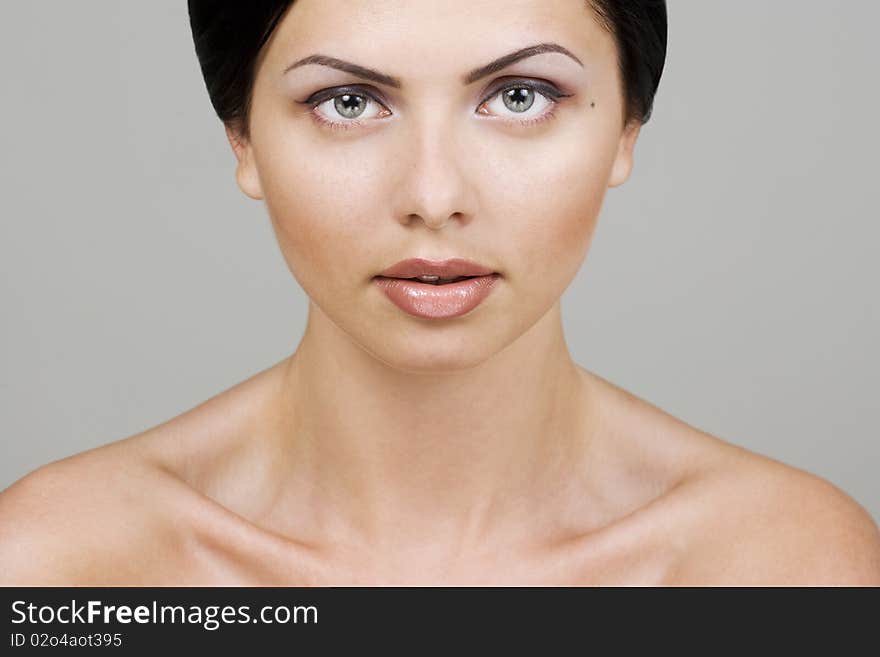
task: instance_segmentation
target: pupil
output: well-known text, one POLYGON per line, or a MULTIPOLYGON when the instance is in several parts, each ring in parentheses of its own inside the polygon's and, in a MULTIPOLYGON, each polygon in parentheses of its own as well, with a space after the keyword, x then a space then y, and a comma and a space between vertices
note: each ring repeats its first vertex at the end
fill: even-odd
POLYGON ((363 96, 351 94, 343 94, 336 97, 334 104, 337 110, 342 115, 348 118, 354 118, 362 113, 365 104, 365 100, 363 96))
POLYGON ((503 96, 505 104, 510 109, 517 112, 521 112, 530 108, 534 102, 534 97, 533 90, 525 87, 516 87, 508 90, 503 96))

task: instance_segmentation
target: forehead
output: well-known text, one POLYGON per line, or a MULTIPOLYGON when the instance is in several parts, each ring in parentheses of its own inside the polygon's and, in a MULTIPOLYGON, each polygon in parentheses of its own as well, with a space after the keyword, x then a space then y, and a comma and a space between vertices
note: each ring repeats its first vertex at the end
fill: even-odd
MULTIPOLYGON (((378 68, 404 82, 455 77, 501 55, 533 44, 555 42, 574 53, 588 69, 614 65, 616 54, 613 39, 597 22, 587 0, 295 0, 277 27, 267 47, 264 66, 280 73, 295 59, 318 53, 354 61, 378 68)), ((562 60, 563 55, 554 53, 537 57, 562 60)))

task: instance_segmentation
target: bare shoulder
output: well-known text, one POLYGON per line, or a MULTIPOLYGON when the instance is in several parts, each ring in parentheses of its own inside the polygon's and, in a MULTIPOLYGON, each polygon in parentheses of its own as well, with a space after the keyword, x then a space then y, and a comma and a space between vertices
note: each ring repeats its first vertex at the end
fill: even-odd
POLYGON ((254 426, 254 417, 260 416, 260 386, 265 387, 270 374, 278 370, 276 366, 157 426, 143 432, 52 462, 28 473, 0 493, 0 585, 63 585, 136 583, 146 572, 154 583, 165 570, 170 581, 180 581, 179 573, 189 568, 188 555, 197 551, 195 536, 214 520, 216 526, 223 517, 218 506, 205 503, 206 498, 191 484, 200 482, 217 462, 235 461, 236 436, 243 433, 242 427, 254 426))
POLYGON ((44 465, 22 477, 0 493, 0 560, 4 565, 0 579, 0 585, 68 585, 112 581, 126 561, 144 558, 146 548, 155 546, 163 528, 155 511, 157 502, 164 496, 161 474, 123 440, 44 465))
POLYGON ((606 380, 593 376, 609 406, 616 444, 629 445, 629 462, 650 463, 637 471, 649 480, 664 482, 661 503, 648 506, 656 512, 642 516, 657 522, 645 524, 651 535, 675 550, 666 583, 677 585, 880 585, 880 531, 868 511, 842 489, 821 477, 744 448, 692 426, 606 380), (657 532, 658 525, 671 529, 657 532))
POLYGON ((211 573, 203 567, 224 561, 219 547, 230 527, 235 529, 234 515, 212 502, 180 477, 180 469, 168 468, 154 453, 156 447, 175 437, 164 428, 153 435, 131 437, 39 467, 0 492, 0 586, 86 586, 201 585, 213 581, 211 573))
POLYGON ((880 531, 869 512, 839 487, 814 474, 740 448, 733 448, 738 454, 723 465, 707 471, 692 487, 699 500, 695 507, 689 550, 675 577, 677 584, 832 586, 880 586, 880 531))

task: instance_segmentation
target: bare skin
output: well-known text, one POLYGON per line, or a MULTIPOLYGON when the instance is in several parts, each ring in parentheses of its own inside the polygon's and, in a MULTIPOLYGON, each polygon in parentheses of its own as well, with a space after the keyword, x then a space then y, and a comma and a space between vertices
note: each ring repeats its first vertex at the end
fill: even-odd
POLYGON ((290 363, 286 360, 162 425, 144 433, 43 466, 0 493, 0 585, 682 585, 877 585, 880 580, 880 534, 867 512, 843 492, 822 479, 702 433, 584 369, 579 371, 592 402, 604 406, 602 429, 593 434, 592 464, 574 469, 563 483, 535 503, 541 509, 526 521, 487 537, 476 531, 450 544, 442 522, 426 519, 422 540, 392 538, 371 542, 353 535, 328 541, 301 510, 322 500, 308 497, 296 517, 285 516, 292 507, 281 506, 264 483, 273 467, 254 450, 256 436, 266 435, 268 410, 290 363))
MULTIPOLYGON (((614 42, 581 4, 563 0, 490 0, 437 3, 392 1, 297 0, 263 51, 254 86, 250 137, 228 126, 238 185, 247 196, 265 202, 283 257, 311 300, 305 336, 291 357, 152 430, 42 467, 0 494, 0 584, 187 585, 512 584, 880 584, 880 532, 864 508, 826 481, 701 432, 572 362, 563 334, 559 299, 584 260, 607 188, 621 185, 631 172, 639 124, 624 124, 614 42), (377 291, 371 277, 399 259, 418 256, 439 259, 460 255, 487 264, 503 274, 496 291, 472 313, 450 320, 425 320, 404 314, 377 291), (355 84, 375 95, 361 123, 344 131, 322 128, 299 102, 322 89, 355 84), (524 127, 494 92, 505 77, 551 83, 567 93, 552 119, 524 127), (386 87, 313 63, 285 71, 287 66, 315 52, 349 60, 398 77, 401 88, 386 87), (462 74, 518 47, 553 42, 575 56, 545 51, 463 86, 462 74)), ((551 104, 538 95, 528 117, 541 117, 551 104)), ((340 123, 330 100, 319 111, 340 123)))

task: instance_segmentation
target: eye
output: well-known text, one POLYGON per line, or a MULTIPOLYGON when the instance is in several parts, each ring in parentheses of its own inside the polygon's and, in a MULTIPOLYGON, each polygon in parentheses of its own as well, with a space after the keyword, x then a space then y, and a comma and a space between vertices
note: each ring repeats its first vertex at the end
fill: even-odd
POLYGON ((381 112, 375 111, 371 114, 366 111, 370 105, 377 105, 384 109, 382 116, 390 115, 390 111, 374 95, 359 88, 335 88, 321 93, 303 102, 311 107, 310 113, 319 124, 335 130, 343 130, 362 125, 371 118, 375 118, 381 112), (318 109, 326 105, 331 116, 338 116, 348 120, 338 121, 330 118, 318 109))
MULTIPOLYGON (((489 94, 479 105, 478 114, 493 114, 526 117, 510 120, 506 118, 501 121, 522 126, 532 125, 552 118, 555 114, 555 107, 561 98, 574 95, 563 93, 553 85, 540 82, 519 80, 505 85, 489 94), (492 112, 488 113, 482 108, 495 98, 499 99, 490 105, 492 112), (542 99, 537 105, 539 111, 529 111, 536 106, 536 96, 542 99)), ((390 110, 372 93, 360 87, 336 87, 318 93, 299 103, 311 107, 309 112, 318 124, 332 130, 346 130, 364 125, 369 119, 391 115, 390 110), (341 121, 330 117, 342 117, 341 121), (369 112, 371 106, 378 108, 369 112)))
POLYGON ((573 95, 563 93, 553 85, 529 81, 516 81, 506 85, 490 94, 488 98, 481 103, 477 113, 488 114, 482 108, 486 106, 492 110, 491 114, 495 115, 520 117, 511 121, 506 118, 501 119, 509 123, 513 123, 523 126, 533 125, 553 118, 559 99, 573 95), (529 111, 536 107, 536 97, 543 99, 537 105, 537 111, 529 111))

